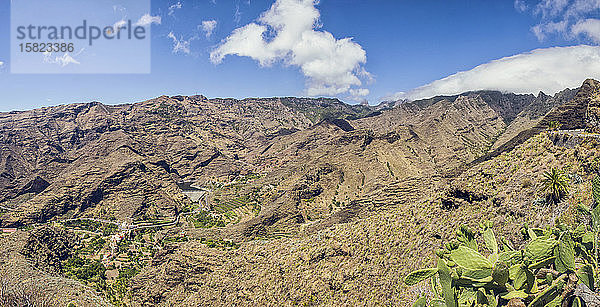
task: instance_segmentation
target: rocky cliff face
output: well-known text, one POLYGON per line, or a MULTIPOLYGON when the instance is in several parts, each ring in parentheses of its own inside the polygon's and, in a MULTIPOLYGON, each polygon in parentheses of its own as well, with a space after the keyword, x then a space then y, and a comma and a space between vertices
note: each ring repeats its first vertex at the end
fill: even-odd
POLYGON ((593 80, 587 80, 584 84, 585 89, 586 99, 587 106, 585 116, 585 125, 586 131, 594 133, 600 133, 600 82, 593 80))
POLYGON ((552 110, 539 124, 538 126, 546 128, 552 122, 556 122, 560 124, 562 129, 566 130, 581 129, 585 129, 588 122, 593 122, 596 120, 591 118, 595 116, 595 110, 591 110, 590 116, 587 111, 590 104, 595 105, 594 101, 597 101, 598 89, 598 81, 590 79, 587 79, 579 89, 576 95, 570 100, 552 110))
POLYGON ((549 96, 542 92, 538 93, 537 97, 529 104, 523 108, 519 114, 508 126, 505 131, 498 139, 492 149, 496 149, 509 142, 521 132, 533 128, 555 107, 561 106, 574 98, 579 89, 566 89, 552 96, 549 96))

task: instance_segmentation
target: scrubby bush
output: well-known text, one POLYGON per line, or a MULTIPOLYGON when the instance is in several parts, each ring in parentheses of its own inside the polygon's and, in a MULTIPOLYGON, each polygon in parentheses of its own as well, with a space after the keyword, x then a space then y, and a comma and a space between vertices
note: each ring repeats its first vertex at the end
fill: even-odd
POLYGON ((552 121, 548 123, 548 130, 552 131, 556 131, 560 130, 561 126, 563 125, 556 121, 552 121))
POLYGON ((79 238, 71 231, 59 227, 43 226, 31 231, 26 243, 20 252, 27 257, 35 266, 50 271, 60 271, 62 267, 61 262, 71 257, 75 248, 79 243, 79 238))
POLYGON ((36 286, 26 285, 22 283, 10 284, 5 278, 0 278, 0 306, 7 307, 48 307, 55 306, 53 302, 47 297, 42 287, 36 286))

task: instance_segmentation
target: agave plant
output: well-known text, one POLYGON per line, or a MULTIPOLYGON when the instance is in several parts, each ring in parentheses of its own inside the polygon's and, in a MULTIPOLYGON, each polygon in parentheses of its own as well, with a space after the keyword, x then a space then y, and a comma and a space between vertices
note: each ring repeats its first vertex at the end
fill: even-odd
POLYGON ((544 172, 543 177, 543 190, 548 193, 548 198, 553 202, 557 202, 567 193, 568 185, 568 178, 561 169, 553 168, 549 171, 544 172))

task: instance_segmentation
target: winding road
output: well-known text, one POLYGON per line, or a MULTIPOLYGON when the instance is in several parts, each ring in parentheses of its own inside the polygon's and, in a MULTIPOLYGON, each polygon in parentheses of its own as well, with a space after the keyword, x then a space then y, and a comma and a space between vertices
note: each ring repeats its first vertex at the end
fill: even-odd
POLYGON ((178 213, 176 217, 173 221, 158 224, 148 223, 133 224, 129 224, 125 222, 114 221, 102 219, 92 218, 75 218, 57 221, 63 223, 73 221, 90 221, 102 223, 111 224, 118 226, 120 232, 126 231, 130 232, 134 230, 143 229, 162 227, 166 227, 173 226, 178 224, 182 216, 187 216, 195 214, 203 210, 204 206, 201 204, 206 201, 206 197, 211 190, 205 190, 203 195, 199 197, 198 202, 201 205, 193 211, 187 212, 178 213))

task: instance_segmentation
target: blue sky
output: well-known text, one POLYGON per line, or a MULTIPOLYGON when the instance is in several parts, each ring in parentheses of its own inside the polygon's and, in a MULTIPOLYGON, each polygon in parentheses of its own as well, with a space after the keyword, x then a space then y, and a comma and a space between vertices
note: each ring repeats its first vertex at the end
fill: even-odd
MULTIPOLYGON (((578 86, 586 77, 600 78, 600 53, 597 46, 600 41, 600 0, 525 0, 417 1, 379 0, 322 0, 318 3, 310 0, 190 0, 152 1, 149 15, 161 21, 151 23, 151 74, 10 74, 10 0, 1 0, 0 5, 0 89, 2 96, 0 111, 20 110, 76 102, 99 101, 109 104, 136 102, 162 95, 189 95, 200 94, 210 97, 334 96, 351 103, 366 99, 372 104, 391 98, 418 98, 440 94, 450 94, 472 89, 495 89, 519 92, 536 92, 542 90, 550 94, 562 88, 578 86)), ((64 12, 73 16, 78 12, 64 12)))

